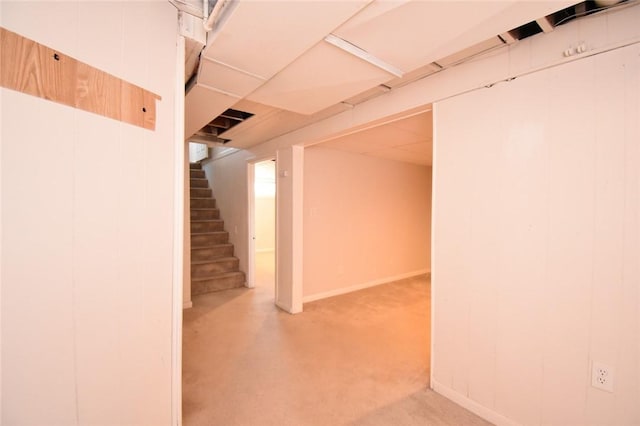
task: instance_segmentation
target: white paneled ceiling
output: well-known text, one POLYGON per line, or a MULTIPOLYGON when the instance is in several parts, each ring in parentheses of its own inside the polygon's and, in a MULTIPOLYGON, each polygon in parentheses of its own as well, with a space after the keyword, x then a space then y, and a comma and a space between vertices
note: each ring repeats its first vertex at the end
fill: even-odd
POLYGON ((206 86, 213 87, 226 93, 229 93, 241 98, 243 94, 249 93, 264 84, 265 80, 250 74, 239 72, 203 56, 200 65, 198 83, 206 86))
MULTIPOLYGON (((504 45, 498 35, 576 3, 576 0, 553 0, 537 1, 503 0, 430 1, 420 0, 233 0, 216 27, 208 36, 208 42, 202 53, 199 72, 195 84, 185 99, 185 136, 189 137, 227 108, 245 104, 257 111, 253 117, 224 134, 231 147, 250 147, 345 110, 349 107, 441 70, 442 65, 452 65, 483 49, 499 48, 504 45), (358 50, 402 71, 404 75, 400 79, 365 60, 323 41, 328 35, 334 35, 353 45, 358 50)), ((415 132, 404 130, 399 122, 389 130, 378 129, 377 135, 370 134, 370 147, 378 147, 364 153, 426 164, 431 161, 423 146, 426 139, 415 140, 415 132), (392 133, 403 144, 386 145, 388 139, 378 135, 392 133)), ((363 149, 360 141, 344 140, 345 144, 355 150, 363 149)))
POLYGON ((208 43, 203 55, 240 70, 265 78, 269 78, 293 61, 298 56, 313 46, 329 32, 358 12, 372 0, 326 1, 237 1, 228 18, 220 24, 219 29, 213 31, 210 35, 208 43))
POLYGON ((422 165, 432 165, 432 112, 429 110, 418 114, 357 132, 317 145, 322 147, 399 161, 422 165))
POLYGON ((190 137, 220 113, 234 104, 238 98, 243 98, 272 77, 321 40, 331 31, 354 15, 372 0, 326 1, 232 1, 221 17, 218 25, 208 36, 207 45, 202 52, 200 70, 185 99, 185 138, 190 137), (215 102, 206 100, 205 92, 216 98, 215 102), (221 98, 220 93, 232 96, 221 98))
POLYGON ((449 42, 495 13, 508 6, 509 2, 496 2, 426 1, 424 2, 409 2, 386 13, 366 21, 350 21, 334 32, 338 36, 354 44, 406 72, 439 59, 432 51, 444 42, 449 42))
POLYGON ((308 51, 267 83, 248 96, 249 100, 304 114, 312 114, 393 78, 393 75, 340 49, 325 42, 321 42, 308 51))
POLYGON ((384 13, 372 15, 371 19, 364 19, 365 12, 343 24, 334 34, 367 51, 386 62, 395 66, 406 72, 464 49, 474 44, 502 33, 531 20, 531 3, 538 3, 535 13, 539 13, 543 16, 568 5, 573 2, 548 1, 544 2, 485 1, 409 1, 384 13))

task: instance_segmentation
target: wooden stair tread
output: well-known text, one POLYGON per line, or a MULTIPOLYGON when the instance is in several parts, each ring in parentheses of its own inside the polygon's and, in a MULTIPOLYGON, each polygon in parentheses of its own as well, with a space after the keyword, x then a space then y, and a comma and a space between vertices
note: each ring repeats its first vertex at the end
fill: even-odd
POLYGON ((225 272, 214 274, 208 277, 204 277, 194 278, 191 279, 192 282, 199 281, 206 281, 219 278, 223 278, 240 276, 244 276, 244 273, 240 271, 234 271, 230 272, 225 272))
POLYGON ((228 233, 228 231, 211 231, 209 232, 204 232, 196 233, 194 234, 201 235, 219 235, 224 233, 228 233))
MULTIPOLYGON (((201 172, 191 172, 190 177, 190 198, 191 254, 191 296, 241 287, 246 284, 246 274, 239 270, 239 260, 234 254, 234 244, 229 242, 229 232, 224 229, 224 220, 220 218, 220 212, 205 174, 201 172)), ((201 165, 192 163, 189 168, 198 170, 202 169, 201 165)))
POLYGON ((237 257, 219 257, 221 258, 216 258, 208 260, 204 260, 194 261, 191 262, 192 265, 199 265, 203 264, 216 263, 228 261, 233 261, 237 259, 237 257))
POLYGON ((219 244, 218 244, 203 246, 192 247, 191 250, 209 249, 212 248, 228 247, 232 247, 234 245, 231 243, 221 243, 219 244))

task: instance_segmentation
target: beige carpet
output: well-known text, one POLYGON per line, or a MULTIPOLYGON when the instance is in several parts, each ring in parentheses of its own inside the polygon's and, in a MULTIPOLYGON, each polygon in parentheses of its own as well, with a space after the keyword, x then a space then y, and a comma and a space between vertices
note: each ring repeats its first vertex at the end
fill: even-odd
MULTIPOLYGON (((195 297, 193 309, 184 312, 183 383, 183 417, 185 425, 482 425, 488 424, 469 412, 429 390, 429 281, 424 277, 405 280, 307 304, 302 314, 292 316, 274 308, 272 279, 262 270, 257 289, 236 289, 195 297)), ((262 262, 269 265, 272 260, 268 258, 262 262)))

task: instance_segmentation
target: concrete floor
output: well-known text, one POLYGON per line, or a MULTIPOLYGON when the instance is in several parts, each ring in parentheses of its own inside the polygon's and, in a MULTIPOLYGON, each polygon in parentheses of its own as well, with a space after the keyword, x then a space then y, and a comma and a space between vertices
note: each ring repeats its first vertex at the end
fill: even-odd
POLYGON ((260 255, 258 261, 256 289, 236 289, 194 297, 194 307, 184 312, 183 381, 183 417, 185 426, 213 425, 488 425, 483 420, 428 389, 429 375, 429 280, 425 277, 404 280, 304 305, 304 313, 293 316, 278 310, 273 304, 272 256, 260 255))

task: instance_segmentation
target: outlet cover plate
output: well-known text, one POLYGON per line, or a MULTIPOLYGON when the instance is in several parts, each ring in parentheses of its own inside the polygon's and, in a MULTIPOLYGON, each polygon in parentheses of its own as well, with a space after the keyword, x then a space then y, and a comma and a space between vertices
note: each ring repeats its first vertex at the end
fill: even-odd
POLYGON ((594 361, 592 367, 592 386, 599 389, 609 392, 613 392, 614 380, 614 372, 612 367, 603 363, 594 361))

